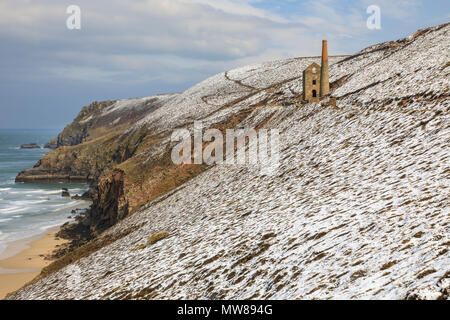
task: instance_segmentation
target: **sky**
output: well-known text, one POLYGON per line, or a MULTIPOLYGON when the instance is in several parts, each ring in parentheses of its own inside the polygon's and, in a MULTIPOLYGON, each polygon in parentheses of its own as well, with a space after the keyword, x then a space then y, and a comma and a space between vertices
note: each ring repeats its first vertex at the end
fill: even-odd
POLYGON ((59 129, 70 123, 82 108, 94 101, 148 96, 162 93, 181 92, 212 75, 241 66, 278 59, 307 56, 321 55, 321 39, 328 39, 329 55, 352 54, 374 44, 403 38, 422 28, 450 22, 450 2, 446 0, 288 0, 280 1, 242 0, 0 0, 0 128, 36 128, 59 129), (369 29, 367 8, 372 5, 380 7, 381 29, 369 29), (74 4, 80 8, 80 29, 68 29, 66 20, 73 21, 66 8, 74 4))

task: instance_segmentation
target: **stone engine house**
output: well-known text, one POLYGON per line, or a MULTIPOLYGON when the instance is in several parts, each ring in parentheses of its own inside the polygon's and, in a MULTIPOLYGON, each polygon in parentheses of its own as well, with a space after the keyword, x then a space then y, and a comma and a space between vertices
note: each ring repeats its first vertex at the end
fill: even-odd
POLYGON ((308 68, 304 70, 303 75, 303 91, 304 95, 303 100, 310 102, 318 102, 320 94, 320 84, 321 76, 320 72, 321 68, 317 63, 312 63, 308 68))
POLYGON ((323 98, 329 95, 330 89, 329 79, 328 62, 328 55, 327 40, 323 40, 322 52, 322 56, 321 67, 317 63, 313 63, 303 71, 303 100, 310 102, 319 102, 321 98, 323 98))

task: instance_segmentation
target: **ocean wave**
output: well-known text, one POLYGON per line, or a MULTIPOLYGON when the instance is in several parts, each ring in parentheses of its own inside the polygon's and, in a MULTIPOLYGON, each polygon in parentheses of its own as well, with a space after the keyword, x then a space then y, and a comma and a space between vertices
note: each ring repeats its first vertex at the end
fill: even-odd
POLYGON ((8 193, 12 195, 19 194, 23 194, 27 192, 25 191, 12 191, 8 193))
POLYGON ((6 214, 19 212, 30 209, 27 207, 10 207, 8 208, 0 209, 0 214, 6 214))
POLYGON ((41 226, 39 229, 42 231, 46 231, 46 230, 55 228, 60 226, 64 223, 59 222, 61 223, 58 223, 49 225, 41 226))
POLYGON ((65 203, 61 203, 59 204, 53 204, 52 207, 60 209, 59 208, 65 207, 68 205, 65 203))
MULTIPOLYGON (((8 194, 21 194, 28 197, 31 195, 60 195, 62 192, 62 190, 55 190, 35 189, 17 189, 13 191, 11 191, 10 192, 11 188, 0 188, 0 191, 10 191, 8 194)), ((69 189, 70 194, 81 194, 85 192, 87 190, 83 189, 69 189)))
POLYGON ((33 205, 48 202, 48 200, 23 200, 19 201, 14 201, 14 204, 21 206, 26 205, 33 205))
POLYGON ((79 202, 75 200, 65 203, 57 204, 52 205, 52 207, 59 207, 57 208, 66 207, 71 207, 77 205, 79 202))
POLYGON ((37 189, 38 190, 30 189, 22 189, 24 190, 9 192, 12 194, 41 194, 46 195, 59 194, 62 192, 57 190, 53 190, 37 189))
POLYGON ((48 209, 53 213, 60 212, 62 213, 65 212, 69 213, 69 209, 70 210, 73 208, 75 208, 75 206, 71 206, 67 207, 60 208, 62 207, 60 207, 52 209, 48 209))

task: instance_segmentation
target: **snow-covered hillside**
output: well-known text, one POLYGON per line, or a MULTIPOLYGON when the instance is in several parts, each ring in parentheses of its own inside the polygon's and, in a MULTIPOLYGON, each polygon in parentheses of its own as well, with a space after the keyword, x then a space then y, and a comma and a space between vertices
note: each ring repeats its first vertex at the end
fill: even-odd
MULTIPOLYGON (((281 141, 281 164, 274 175, 265 175, 249 166, 215 166, 121 221, 99 237, 105 238, 120 234, 125 236, 66 267, 20 290, 9 299, 114 299, 135 298, 158 299, 330 299, 345 298, 362 299, 449 298, 450 284, 450 98, 450 24, 425 30, 403 40, 371 47, 351 57, 336 57, 330 60, 330 81, 335 84, 332 96, 337 98, 336 108, 315 102, 300 107, 294 103, 301 92, 301 74, 305 67, 319 58, 293 59, 260 64, 219 74, 178 95, 171 96, 168 103, 147 114, 132 130, 146 126, 157 132, 168 132, 180 126, 191 126, 194 120, 203 119, 205 123, 215 124, 232 115, 252 107, 240 126, 257 126, 264 122, 264 128, 279 128, 281 141), (162 240, 146 245, 149 237, 164 232, 169 233, 162 240)), ((114 104, 111 110, 128 106, 114 104)))

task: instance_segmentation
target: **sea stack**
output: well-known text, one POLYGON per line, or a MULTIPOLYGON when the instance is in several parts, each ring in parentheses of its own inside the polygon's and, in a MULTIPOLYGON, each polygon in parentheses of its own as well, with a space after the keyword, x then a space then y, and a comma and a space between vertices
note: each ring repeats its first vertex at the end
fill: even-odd
POLYGON ((320 88, 320 98, 324 97, 328 95, 330 91, 329 79, 328 62, 328 55, 327 40, 323 40, 322 55, 321 67, 320 88))
POLYGON ((22 149, 40 149, 40 146, 35 143, 29 143, 27 144, 23 144, 19 147, 22 149))

